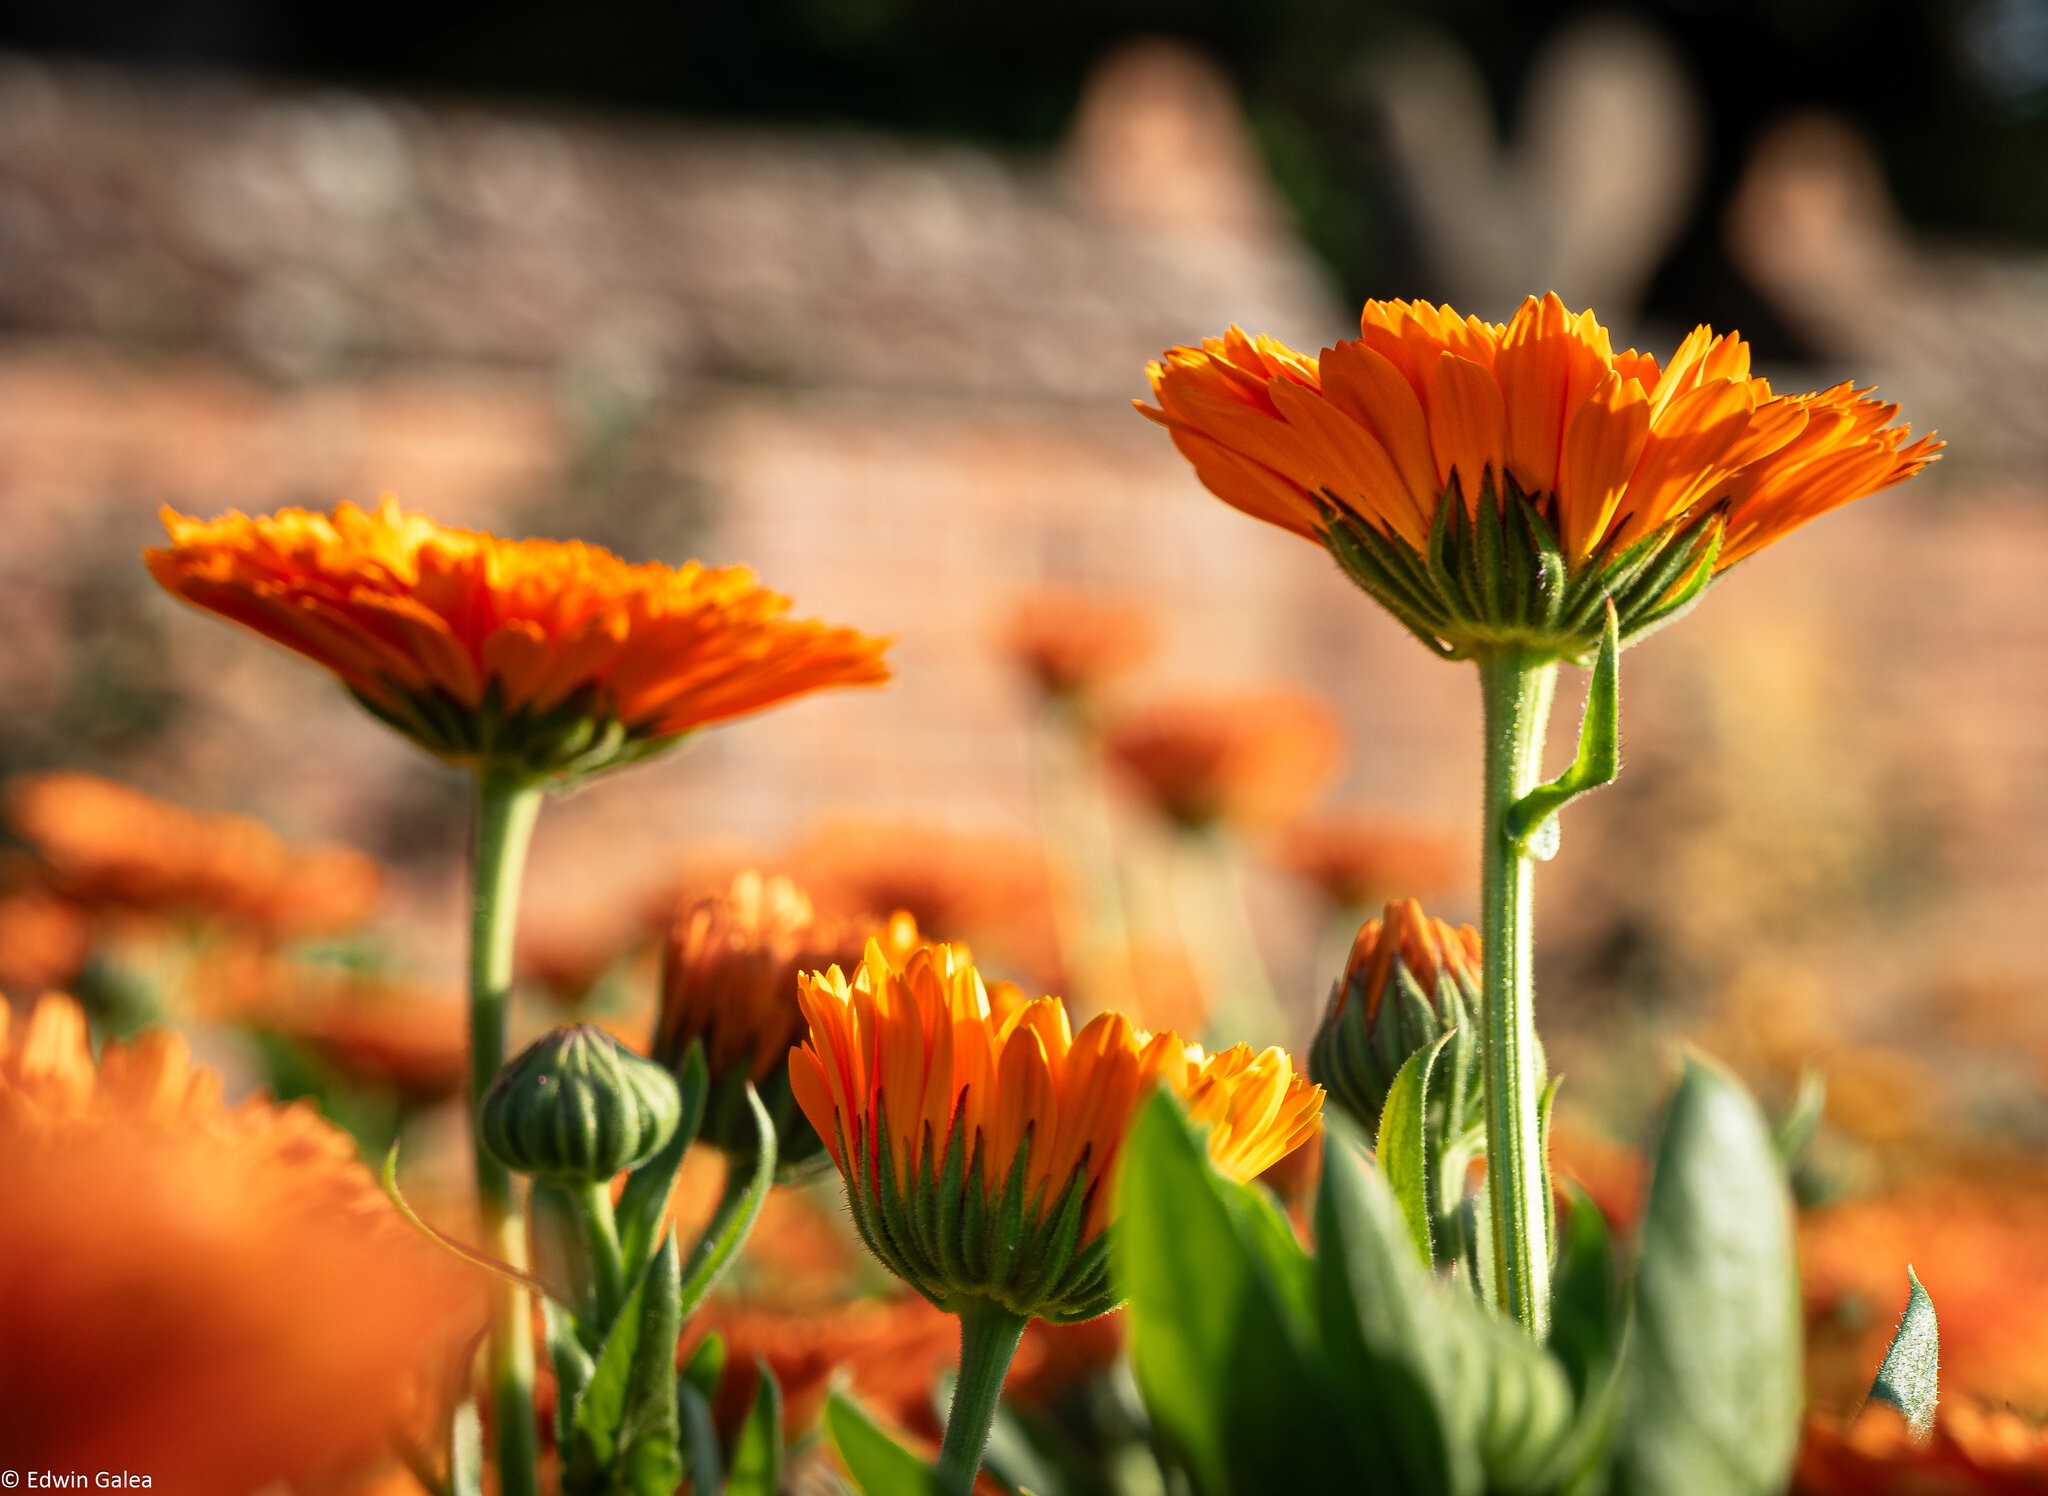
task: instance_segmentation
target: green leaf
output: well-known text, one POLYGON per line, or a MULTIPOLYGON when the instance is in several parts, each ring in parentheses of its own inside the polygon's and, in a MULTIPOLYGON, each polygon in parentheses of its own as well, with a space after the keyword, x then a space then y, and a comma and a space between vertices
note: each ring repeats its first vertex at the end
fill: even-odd
POLYGON ((708 1395, 688 1383, 679 1383, 677 1390, 677 1414, 683 1445, 687 1453, 692 1492, 719 1492, 723 1485, 723 1467, 711 1405, 708 1395))
POLYGON ((1801 1072, 1798 1090, 1791 1105, 1773 1128, 1773 1148, 1783 1166, 1789 1170, 1797 1164, 1817 1131, 1825 1110, 1826 1088, 1824 1074, 1815 1066, 1805 1066, 1801 1072))
POLYGON ((748 1237, 772 1187, 777 1159, 777 1145, 773 1122, 750 1082, 745 1093, 756 1127, 757 1149, 751 1174, 744 1180, 728 1177, 723 1197, 692 1252, 681 1286, 681 1315, 686 1318, 693 1314, 735 1258, 748 1237))
POLYGON ((1562 1246, 1554 1279, 1549 1347, 1568 1376, 1576 1405, 1574 1426, 1559 1462, 1563 1491, 1575 1494, 1599 1487, 1619 1423, 1631 1325, 1623 1304, 1608 1228, 1604 1216, 1583 1191, 1570 1188, 1562 1246))
POLYGON ((824 1423, 841 1460, 864 1496, 962 1496, 951 1490, 938 1472, 898 1443, 870 1419, 862 1409, 843 1394, 835 1391, 828 1400, 824 1423))
POLYGON ((556 1434, 558 1448, 568 1448, 572 1440, 576 1410, 595 1369, 594 1360, 583 1342, 578 1320, 551 1302, 542 1300, 546 1342, 557 1381, 556 1434))
POLYGON ((1870 1389, 1867 1400, 1892 1406, 1904 1415, 1915 1438, 1924 1442, 1931 1434, 1938 1400, 1939 1360, 1939 1330, 1934 1305, 1910 1265, 1906 1268, 1910 1287, 1908 1302, 1894 1337, 1870 1389))
POLYGON ((601 1346, 573 1419, 573 1441, 566 1452, 565 1490, 607 1489, 607 1482, 634 1492, 670 1496, 681 1477, 675 1352, 679 1331, 677 1250, 671 1237, 638 1281, 601 1346))
POLYGON ((727 1360, 727 1347, 722 1335, 715 1331, 709 1331, 696 1347, 681 1372, 682 1380, 696 1388, 708 1400, 713 1399, 727 1360))
POLYGON ((1577 753, 1572 764, 1556 779, 1533 789, 1507 809, 1505 831, 1510 840, 1541 860, 1547 860, 1556 850, 1555 816, 1567 804, 1592 790, 1613 782, 1619 772, 1618 703, 1619 621, 1611 598, 1605 602, 1605 625, 1590 681, 1577 753))
POLYGON ((1347 1416, 1312 1355, 1313 1318, 1304 1324, 1299 1308, 1306 1256, 1293 1244, 1292 1289, 1277 1278, 1267 1258, 1283 1249, 1251 1203, 1257 1197, 1221 1178, 1170 1095, 1159 1090, 1142 1106, 1126 1144, 1117 1179, 1117 1224, 1111 1246, 1115 1279, 1130 1300, 1132 1354, 1136 1375, 1160 1434, 1182 1457, 1199 1491, 1215 1496, 1234 1490, 1335 1490, 1345 1488, 1358 1467, 1347 1416))
POLYGON ((679 1168, 701 1125, 709 1088, 708 1069, 700 1040, 691 1044, 678 1077, 682 1105, 680 1122, 665 1148, 629 1174, 615 1212, 627 1276, 632 1278, 652 1257, 669 1205, 679 1168))
POLYGON ((1475 1496, 1484 1479, 1474 1442, 1454 1433, 1448 1409, 1445 1304, 1457 1295, 1440 1293, 1416 1255, 1409 1225, 1384 1178, 1365 1164, 1362 1140, 1348 1117, 1327 1115, 1323 1176, 1316 1206, 1317 1270, 1323 1308, 1323 1340, 1342 1403, 1371 1467, 1388 1472, 1390 1490, 1421 1496, 1475 1496))
POLYGON ((1379 1122, 1376 1151, 1379 1167, 1403 1214, 1423 1265, 1433 1267, 1435 1259, 1431 1189, 1432 1164, 1428 1124, 1428 1085, 1437 1059, 1453 1035, 1447 1032, 1425 1049, 1419 1049, 1403 1063, 1388 1091, 1379 1122))
POLYGON ((1641 1257, 1635 1280, 1636 1323, 1628 1379, 1630 1395, 1618 1441, 1618 1489, 1628 1496, 1761 1496, 1782 1491, 1795 1452, 1801 1408, 1801 1330, 1789 1199, 1768 1129, 1754 1102, 1732 1078, 1705 1060, 1689 1060, 1665 1122, 1640 1235, 1641 1257))
POLYGON ((725 1492, 727 1496, 778 1496, 782 1450, 782 1401, 778 1383, 766 1363, 757 1359, 758 1386, 754 1402, 734 1442, 725 1492))

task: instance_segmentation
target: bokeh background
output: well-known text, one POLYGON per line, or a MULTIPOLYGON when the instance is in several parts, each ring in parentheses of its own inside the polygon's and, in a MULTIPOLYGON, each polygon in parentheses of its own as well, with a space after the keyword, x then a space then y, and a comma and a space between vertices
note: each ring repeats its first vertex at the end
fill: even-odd
MULTIPOLYGON (((1895 1264, 1912 1256, 1939 1303, 1991 1292, 2013 1209, 1971 1235, 1949 1194, 1986 1171, 2034 1199, 2048 1122, 2048 146, 2048 0, 1677 0, 1644 6, 1077 2, 989 8, 923 0, 545 6, 71 0, 0 9, 0 776, 89 769, 195 809, 254 815, 294 840, 349 843, 385 867, 374 962, 430 986, 457 971, 463 784, 357 712, 322 674, 161 596, 138 562, 163 504, 202 514, 395 495, 445 521, 600 541, 635 559, 746 561, 807 612, 898 637, 890 688, 805 700, 552 806, 540 830, 525 916, 533 971, 604 963, 677 888, 742 862, 946 862, 945 882, 999 890, 964 926, 1090 885, 1045 851, 1051 726, 1005 639, 1019 600, 1056 587, 1147 612, 1159 648, 1106 699, 1104 719, 1190 694, 1283 687, 1320 697, 1344 729, 1327 784, 1301 776, 1302 816, 1340 808, 1454 849, 1418 892, 1452 918, 1475 915, 1477 700, 1469 670, 1432 661, 1307 546, 1208 499, 1159 432, 1131 412, 1148 357, 1236 322, 1314 349, 1346 334, 1364 296, 1430 296, 1500 319, 1529 291, 1596 307, 1621 342, 1665 351, 1699 320, 1742 329, 1780 388, 1871 382, 1951 446, 1929 475, 1818 524, 1727 576, 1695 616, 1624 658, 1625 775, 1574 812, 1541 883, 1540 1009, 1582 1149, 1620 1179, 1682 1040, 1723 1055, 1781 1107, 1807 1064, 1830 1082, 1811 1193, 1868 1213, 1829 1307, 1861 1353, 1903 1294, 1895 1264)), ((1252 824, 1231 853, 1288 1034, 1304 1040, 1342 953, 1311 885, 1285 869, 1283 826, 1252 824)), ((1198 1007, 1217 978, 1164 826, 1107 778, 1139 964, 1198 1007)), ((1986 1318, 1978 1392, 2048 1412, 2047 1306, 1986 1318)), ((1031 939, 965 927, 1045 985, 1080 976, 1031 939)), ((44 928, 30 841, 9 862, 16 931, 44 928)), ((66 973, 17 954, 0 977, 15 998, 66 973)), ((1560 692, 1558 746, 1576 721, 1577 680, 1560 692)))

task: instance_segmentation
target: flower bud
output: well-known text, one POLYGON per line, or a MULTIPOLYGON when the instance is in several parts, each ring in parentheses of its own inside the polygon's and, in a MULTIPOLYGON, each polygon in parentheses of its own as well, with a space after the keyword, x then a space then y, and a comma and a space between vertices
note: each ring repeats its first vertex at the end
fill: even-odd
POLYGON ((525 1049, 501 1069, 483 1096, 479 1111, 479 1134, 486 1149, 507 1168, 559 1186, 602 1183, 652 1157, 670 1140, 680 1120, 680 1095, 675 1081, 663 1067, 632 1052, 605 1031, 587 1023, 554 1030, 525 1049))
POLYGON ((1428 917, 1413 898, 1389 903, 1382 919, 1366 921, 1356 937, 1343 977, 1335 984, 1309 1054, 1310 1076, 1371 1132, 1375 1132, 1391 1086, 1406 1060, 1455 1029, 1455 1034, 1438 1059, 1428 1094, 1428 1124, 1440 1139, 1454 1140, 1483 1125, 1480 1018, 1480 937, 1476 930, 1428 917))

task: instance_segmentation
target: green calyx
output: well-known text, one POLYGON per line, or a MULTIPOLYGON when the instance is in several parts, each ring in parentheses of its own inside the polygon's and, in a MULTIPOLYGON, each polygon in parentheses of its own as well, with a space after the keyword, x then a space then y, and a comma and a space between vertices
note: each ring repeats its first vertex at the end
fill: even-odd
POLYGON ((1484 1127, 1481 1023, 1482 997, 1477 982, 1461 979, 1446 965, 1431 992, 1398 956, 1392 962, 1376 1008, 1369 1001, 1364 970, 1353 974, 1348 991, 1342 978, 1335 984, 1309 1052, 1308 1069, 1312 1079, 1374 1136, 1396 1078, 1410 1058, 1449 1037, 1435 1064, 1428 1099, 1428 1127, 1441 1141, 1467 1137, 1484 1127))
POLYGON ((584 1023, 556 1030, 533 1043, 501 1068, 479 1103, 477 1125, 481 1144, 506 1168, 561 1187, 605 1183, 658 1153, 677 1130, 682 1101, 675 1079, 662 1067, 632 1052, 603 1030, 584 1023))
POLYGON ((901 1178, 890 1152, 886 1116, 877 1130, 862 1128, 839 1144, 853 1171, 847 1182, 851 1213, 864 1242, 889 1269, 942 1309, 955 1314, 990 1305, 1018 1316, 1069 1324, 1098 1317, 1121 1302, 1110 1282, 1107 1232, 1084 1243, 1082 1236, 1090 1199, 1086 1153, 1056 1195, 1046 1185, 1032 1192, 1027 1179, 1032 1140, 1029 1135, 1003 1179, 990 1181, 979 1134, 969 1149, 963 1117, 957 1115, 941 1159, 928 1136, 910 1178, 901 1178))
POLYGON ((351 686, 350 693, 362 707, 436 756, 457 766, 491 768, 533 781, 569 782, 660 754, 680 744, 689 734, 654 735, 630 727, 612 712, 602 693, 593 688, 581 689, 550 710, 506 709, 501 683, 493 677, 477 705, 464 704, 441 691, 422 693, 387 684, 387 694, 377 697, 351 686))
POLYGON ((1605 600, 1614 600, 1622 643, 1633 642, 1680 616, 1699 600, 1713 578, 1725 521, 1719 505, 1680 518, 1629 545, 1610 544, 1577 565, 1567 560, 1552 522, 1554 499, 1525 494, 1510 477, 1497 485, 1490 467, 1482 479, 1476 504, 1468 504, 1457 473, 1439 502, 1425 551, 1383 532, 1325 492, 1322 502, 1323 542, 1348 576, 1390 612, 1431 651, 1445 659, 1468 659, 1503 651, 1519 651, 1528 660, 1590 660, 1602 642, 1605 600))

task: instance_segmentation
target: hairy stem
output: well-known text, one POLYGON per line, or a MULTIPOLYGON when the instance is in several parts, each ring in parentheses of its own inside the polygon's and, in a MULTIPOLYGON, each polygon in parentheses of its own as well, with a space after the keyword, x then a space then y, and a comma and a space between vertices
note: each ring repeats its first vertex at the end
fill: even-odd
POLYGON ((1533 1019, 1532 942, 1533 859, 1506 833, 1506 811, 1540 780, 1542 747, 1557 669, 1555 661, 1536 662, 1512 648, 1479 657, 1484 708, 1485 764, 1481 878, 1484 1016, 1484 1078, 1489 1198, 1497 1295, 1500 1305, 1539 1342, 1547 1336, 1549 1317, 1548 1163, 1540 1132, 1539 1105, 1545 1070, 1533 1019))
MULTIPOLYGON (((478 771, 472 856, 472 914, 470 964, 470 1110, 473 1141, 477 1104, 505 1059, 508 1002, 512 984, 515 923, 520 885, 542 793, 538 786, 488 768, 478 771)), ((530 1329, 531 1296, 519 1285, 501 1280, 487 1356, 500 1496, 538 1496, 537 1435, 533 1407, 535 1364, 530 1329)), ((476 1143, 475 1160, 483 1249, 517 1270, 527 1267, 525 1215, 508 1171, 476 1143)))
POLYGON ((960 1311, 962 1352, 960 1368, 937 1466, 943 1481, 953 1490, 970 1491, 978 1473, 996 1413, 1004 1380, 1028 1320, 996 1304, 983 1302, 960 1311))

